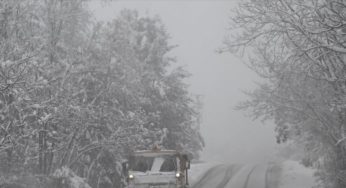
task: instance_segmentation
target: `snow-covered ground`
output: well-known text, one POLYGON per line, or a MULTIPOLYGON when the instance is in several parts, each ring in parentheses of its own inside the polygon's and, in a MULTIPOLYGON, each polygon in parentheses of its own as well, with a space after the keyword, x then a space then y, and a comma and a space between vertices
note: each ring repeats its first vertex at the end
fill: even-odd
POLYGON ((279 188, 311 188, 315 185, 316 179, 313 175, 314 174, 314 170, 309 168, 307 168, 295 161, 286 161, 282 163, 282 173, 279 188))
POLYGON ((53 174, 54 177, 57 178, 65 178, 66 180, 67 181, 62 181, 66 183, 66 186, 73 188, 92 188, 87 184, 85 179, 78 176, 70 169, 67 167, 62 167, 61 169, 57 169, 53 174))
POLYGON ((191 185, 195 184, 196 182, 200 180, 205 173, 214 166, 221 164, 219 163, 201 162, 197 163, 191 163, 191 166, 189 172, 189 180, 191 185))
MULTIPOLYGON (((271 172, 274 173, 279 173, 272 176, 274 178, 279 182, 275 184, 277 188, 311 188, 316 185, 316 179, 314 176, 314 170, 303 166, 299 162, 295 161, 285 161, 277 165, 280 170, 271 172), (278 183, 280 185, 277 187, 278 183)), ((189 174, 190 184, 193 185, 201 179, 206 172, 210 169, 215 166, 222 165, 221 163, 199 162, 201 163, 195 163, 191 164, 191 169, 190 167, 189 174)), ((267 183, 273 183, 272 181, 267 183)))

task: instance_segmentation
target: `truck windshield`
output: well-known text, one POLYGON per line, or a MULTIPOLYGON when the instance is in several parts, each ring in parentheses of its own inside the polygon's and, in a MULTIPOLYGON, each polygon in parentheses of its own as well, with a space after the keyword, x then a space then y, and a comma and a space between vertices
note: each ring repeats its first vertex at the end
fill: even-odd
POLYGON ((130 161, 130 169, 134 171, 147 172, 147 171, 160 172, 167 172, 176 171, 177 169, 177 161, 175 156, 171 156, 165 155, 167 156, 146 157, 142 156, 133 156, 131 160, 130 161))

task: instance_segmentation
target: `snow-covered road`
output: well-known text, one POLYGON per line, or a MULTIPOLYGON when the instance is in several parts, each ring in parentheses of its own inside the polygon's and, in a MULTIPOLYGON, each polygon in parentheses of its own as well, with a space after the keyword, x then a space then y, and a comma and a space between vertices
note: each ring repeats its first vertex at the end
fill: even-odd
POLYGON ((246 165, 242 166, 236 165, 219 165, 212 168, 205 173, 201 180, 192 186, 192 188, 250 188, 266 188, 266 177, 267 167, 264 165, 257 165, 259 166, 251 165, 246 165))
POLYGON ((234 174, 238 169, 239 168, 235 165, 218 165, 214 167, 213 167, 207 171, 201 179, 191 187, 194 188, 207 188, 205 187, 212 188, 212 187, 219 188, 224 188, 234 174))
POLYGON ((311 188, 314 182, 312 170, 308 170, 304 167, 297 163, 293 162, 279 164, 270 163, 266 164, 254 165, 224 165, 220 164, 213 167, 206 171, 199 179, 199 180, 193 183, 192 188, 311 188))

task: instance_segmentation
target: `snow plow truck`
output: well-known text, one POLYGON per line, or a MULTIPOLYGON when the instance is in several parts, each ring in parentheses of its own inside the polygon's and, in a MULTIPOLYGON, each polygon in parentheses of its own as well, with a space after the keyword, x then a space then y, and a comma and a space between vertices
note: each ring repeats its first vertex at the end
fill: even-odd
POLYGON ((122 164, 123 172, 127 182, 126 188, 189 188, 188 175, 188 170, 190 167, 190 161, 188 155, 174 150, 162 150, 155 148, 151 150, 137 151, 133 152, 129 157, 127 161, 122 164))

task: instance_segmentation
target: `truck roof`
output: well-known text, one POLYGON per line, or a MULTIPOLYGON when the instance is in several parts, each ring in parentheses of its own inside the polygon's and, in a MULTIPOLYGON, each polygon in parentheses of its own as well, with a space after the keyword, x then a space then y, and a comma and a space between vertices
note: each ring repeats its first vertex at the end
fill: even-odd
POLYGON ((133 155, 138 156, 152 157, 156 156, 165 155, 176 155, 181 153, 175 150, 142 150, 140 151, 135 151, 133 154, 133 155))

